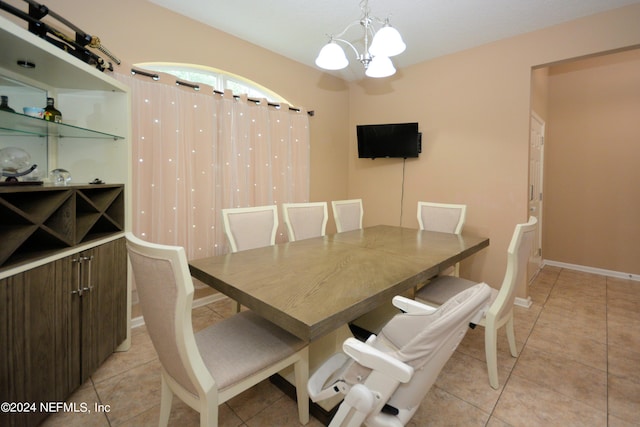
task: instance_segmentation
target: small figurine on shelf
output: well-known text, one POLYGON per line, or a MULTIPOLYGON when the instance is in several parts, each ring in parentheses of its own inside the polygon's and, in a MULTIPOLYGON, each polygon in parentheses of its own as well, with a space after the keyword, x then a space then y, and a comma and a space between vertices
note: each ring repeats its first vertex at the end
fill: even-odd
POLYGON ((12 113, 16 111, 8 105, 8 96, 4 95, 3 95, 1 96, 0 97, 0 110, 5 111, 12 112, 12 113))
POLYGON ((47 104, 44 110, 43 119, 48 121, 52 121, 58 123, 62 123, 62 115, 60 111, 55 108, 54 103, 54 99, 48 96, 47 100, 47 104))
POLYGON ((50 171, 50 180, 53 185, 58 186, 64 186, 68 185, 71 181, 71 174, 67 170, 58 168, 50 171))

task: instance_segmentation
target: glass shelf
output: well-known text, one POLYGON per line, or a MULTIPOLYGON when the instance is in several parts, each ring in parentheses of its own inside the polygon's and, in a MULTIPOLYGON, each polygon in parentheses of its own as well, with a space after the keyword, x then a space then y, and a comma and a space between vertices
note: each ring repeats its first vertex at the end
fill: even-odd
POLYGON ((38 136, 42 137, 49 136, 56 136, 59 138, 81 138, 104 139, 122 140, 125 136, 121 136, 83 128, 63 123, 56 123, 47 121, 43 119, 22 114, 3 111, 0 111, 0 136, 17 136, 21 135, 28 136, 38 136))

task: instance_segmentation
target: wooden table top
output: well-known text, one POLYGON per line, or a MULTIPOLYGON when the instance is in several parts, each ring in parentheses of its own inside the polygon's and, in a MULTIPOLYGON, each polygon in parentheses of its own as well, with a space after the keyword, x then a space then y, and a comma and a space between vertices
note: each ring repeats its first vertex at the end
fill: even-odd
POLYGON ((382 225, 352 231, 190 261, 191 275, 251 309, 267 319, 305 340, 314 340, 368 312, 394 296, 423 283, 441 271, 489 245, 489 238, 433 232, 382 225))

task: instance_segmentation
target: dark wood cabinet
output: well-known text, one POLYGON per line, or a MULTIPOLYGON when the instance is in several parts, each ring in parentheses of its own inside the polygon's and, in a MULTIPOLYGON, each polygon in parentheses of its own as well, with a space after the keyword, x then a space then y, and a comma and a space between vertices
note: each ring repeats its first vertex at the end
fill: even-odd
MULTIPOLYGON (((131 186, 131 114, 130 89, 105 72, 101 72, 28 31, 26 25, 0 16, 0 90, 11 96, 13 107, 43 105, 52 96, 65 118, 64 123, 53 123, 18 113, 0 112, 0 148, 17 147, 26 151, 46 184, 38 185, 23 180, 18 184, 0 184, 0 401, 15 404, 65 401, 115 349, 126 350, 130 342, 130 282, 127 277, 127 263, 124 234, 131 225, 131 196, 128 190, 131 186), (69 170, 73 178, 70 186, 56 186, 46 183, 49 171, 59 168, 69 170), (27 71, 18 65, 20 59, 27 57, 37 66, 27 71), (90 184, 96 177, 107 184, 90 184)), ((47 413, 8 413, 0 411, 0 426, 30 426, 38 424, 47 413)))
POLYGON ((106 360, 123 341, 126 337, 127 331, 127 257, 125 239, 121 238, 112 242, 98 246, 89 251, 82 252, 71 260, 73 268, 77 269, 80 262, 79 273, 75 274, 81 281, 74 290, 76 296, 79 289, 83 289, 81 300, 82 313, 80 323, 82 327, 80 335, 81 363, 81 372, 80 379, 82 383, 106 360))
POLYGON ((34 426, 49 414, 40 412, 40 402, 62 402, 95 371, 127 336, 126 310, 127 300, 126 274, 127 268, 125 238, 117 239, 0 280, 0 392, 0 402, 35 403, 37 411, 29 413, 0 413, 0 426, 34 426))

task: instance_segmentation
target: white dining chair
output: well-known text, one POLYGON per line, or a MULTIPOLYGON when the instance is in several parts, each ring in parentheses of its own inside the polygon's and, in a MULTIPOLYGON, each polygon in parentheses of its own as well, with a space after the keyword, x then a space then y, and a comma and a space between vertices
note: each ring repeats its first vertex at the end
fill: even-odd
POLYGON ((423 230, 460 234, 462 231, 466 217, 466 212, 467 206, 464 204, 453 204, 418 201, 417 217, 420 229, 423 230))
POLYGON ((392 298, 398 313, 382 329, 378 335, 372 335, 364 342, 349 337, 343 344, 343 352, 333 355, 315 371, 309 380, 308 390, 311 401, 318 402, 342 393, 344 398, 329 426, 334 427, 343 426, 356 427, 362 425, 379 427, 384 426, 404 426, 411 420, 441 371, 465 335, 471 324, 475 324, 483 315, 488 305, 491 292, 489 285, 481 283, 456 295, 437 309, 400 296, 392 298))
POLYGON ((189 406, 200 413, 200 426, 218 426, 218 406, 285 368, 293 365, 300 423, 305 424, 309 421, 309 404, 306 386, 308 379, 308 343, 296 337, 249 310, 237 313, 194 334, 192 324, 192 307, 194 288, 184 248, 148 243, 127 232, 127 249, 142 312, 146 327, 161 364, 160 426, 167 426, 174 394, 189 406))
POLYGON ((283 218, 287 228, 289 241, 293 241, 322 236, 326 235, 326 227, 328 220, 328 213, 327 202, 309 202, 305 203, 282 203, 283 218))
POLYGON ((264 206, 235 208, 222 209, 222 213, 225 232, 229 241, 232 252, 251 249, 273 245, 275 244, 276 233, 279 223, 276 204, 264 206))
MULTIPOLYGON (((278 226, 279 225, 278 214, 276 205, 267 205, 265 206, 233 208, 222 209, 222 213, 225 233, 229 241, 232 252, 235 252, 274 245, 278 226)), ((237 313, 241 311, 241 304, 237 302, 235 304, 237 313)))
POLYGON ((354 230, 361 229, 363 224, 363 208, 362 199, 350 199, 346 200, 342 200, 332 201, 332 209, 336 226, 337 232, 344 232, 354 230))
MULTIPOLYGON (((492 291, 491 305, 485 316, 478 324, 485 327, 485 350, 489 380, 491 387, 497 389, 499 385, 497 367, 497 330, 505 326, 511 355, 516 358, 518 354, 515 339, 513 308, 518 285, 525 282, 528 261, 536 233, 537 219, 532 216, 527 223, 517 224, 507 251, 507 266, 504 278, 500 289, 492 291)), ((418 290, 415 296, 416 300, 433 306, 437 306, 448 300, 451 296, 475 285, 476 282, 453 276, 439 276, 418 290)))
MULTIPOLYGON (((461 234, 465 222, 467 205, 463 204, 453 204, 418 201, 417 208, 417 217, 420 229, 424 230, 449 233, 457 234, 461 234)), ((441 274, 452 274, 459 277, 459 263, 456 263, 450 271, 446 271, 441 274)))

